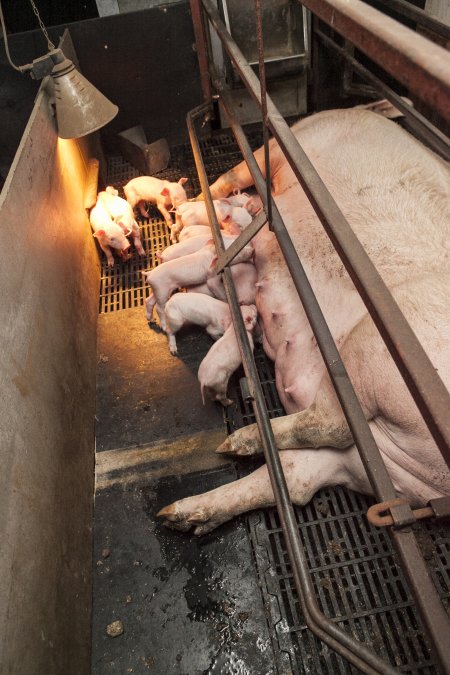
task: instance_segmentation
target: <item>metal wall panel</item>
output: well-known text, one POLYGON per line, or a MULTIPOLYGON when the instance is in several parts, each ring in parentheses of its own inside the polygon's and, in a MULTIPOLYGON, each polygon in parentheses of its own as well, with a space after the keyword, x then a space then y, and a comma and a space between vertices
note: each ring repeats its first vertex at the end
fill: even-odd
POLYGON ((90 152, 87 142, 58 140, 46 93, 41 89, 0 198, 0 239, 3 256, 0 268, 0 376, 1 380, 0 429, 0 514, 0 673, 28 674, 80 674, 89 672, 91 608, 91 532, 94 479, 94 426, 96 343, 99 267, 95 246, 83 201, 87 162, 90 152))

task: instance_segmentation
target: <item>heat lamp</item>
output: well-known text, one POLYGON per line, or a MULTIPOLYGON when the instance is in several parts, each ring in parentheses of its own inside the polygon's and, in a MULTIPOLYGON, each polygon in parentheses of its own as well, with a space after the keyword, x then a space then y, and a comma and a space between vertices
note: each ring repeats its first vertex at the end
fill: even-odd
POLYGON ((67 59, 62 51, 52 43, 42 22, 34 2, 30 0, 34 12, 38 18, 40 26, 48 43, 48 53, 36 59, 32 63, 18 66, 13 63, 10 57, 6 29, 0 1, 0 15, 7 59, 11 66, 20 73, 29 72, 32 78, 38 80, 50 75, 54 84, 54 99, 58 134, 59 138, 68 139, 79 138, 96 131, 111 121, 118 112, 118 107, 112 103, 85 78, 78 71, 71 60, 67 59))

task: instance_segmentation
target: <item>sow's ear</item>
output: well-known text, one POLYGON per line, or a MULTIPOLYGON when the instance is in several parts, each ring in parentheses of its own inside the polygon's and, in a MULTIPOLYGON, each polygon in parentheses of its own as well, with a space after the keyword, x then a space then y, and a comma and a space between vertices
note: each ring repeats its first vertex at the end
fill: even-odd
POLYGON ((166 197, 170 195, 169 190, 167 187, 164 187, 160 194, 161 194, 161 195, 166 197))
POLYGON ((183 177, 181 178, 180 178, 178 182, 180 185, 184 185, 189 179, 187 177, 183 177))

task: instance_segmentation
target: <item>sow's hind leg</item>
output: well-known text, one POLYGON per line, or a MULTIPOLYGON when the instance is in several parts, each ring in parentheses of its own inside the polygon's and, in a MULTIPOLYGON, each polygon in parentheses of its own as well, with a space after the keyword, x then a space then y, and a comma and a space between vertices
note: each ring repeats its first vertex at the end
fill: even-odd
MULTIPOLYGON (((275 502, 266 464, 251 474, 239 480, 222 486, 206 493, 180 500, 162 509, 157 515, 166 526, 183 531, 193 530, 196 535, 206 534, 221 524, 240 514, 253 509, 273 506, 275 502)), ((360 492, 370 493, 370 487, 364 473, 364 469, 355 446, 337 452, 331 448, 322 448, 319 452, 312 450, 297 451, 285 450, 280 452, 280 458, 285 475, 290 496, 294 503, 300 505, 306 504, 318 490, 324 487, 339 484, 360 492)))

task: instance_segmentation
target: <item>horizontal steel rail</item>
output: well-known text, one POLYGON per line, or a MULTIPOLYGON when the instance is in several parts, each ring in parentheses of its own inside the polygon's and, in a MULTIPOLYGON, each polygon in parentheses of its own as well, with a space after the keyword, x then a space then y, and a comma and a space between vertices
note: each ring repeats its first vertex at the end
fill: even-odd
POLYGON ((405 85, 411 92, 441 115, 444 120, 450 121, 450 53, 441 47, 359 0, 297 0, 312 12, 353 44, 398 81, 405 85))
POLYGON ((450 139, 409 104, 404 101, 404 99, 361 64, 343 48, 338 45, 329 37, 319 30, 315 30, 314 34, 325 47, 337 54, 344 60, 350 64, 351 68, 367 81, 399 110, 404 114, 407 119, 409 127, 414 131, 416 135, 438 153, 446 160, 450 159, 450 139))
POLYGON ((404 0, 378 0, 379 3, 383 5, 388 9, 392 10, 405 17, 415 22, 419 26, 425 28, 446 40, 450 40, 450 26, 446 25, 423 10, 415 6, 404 0))
MULTIPOLYGON (((249 382, 249 389, 253 398, 253 407, 261 437, 264 453, 292 567, 296 588, 306 621, 311 630, 324 642, 365 673, 396 673, 395 669, 383 661, 362 643, 356 641, 321 612, 318 606, 295 516, 265 403, 264 396, 243 321, 230 269, 225 267, 223 274, 225 288, 232 315, 246 376, 249 382)), ((212 229, 214 241, 220 254, 223 250, 223 244, 194 125, 194 119, 210 109, 207 103, 187 113, 187 124, 198 175, 212 229)), ((274 220, 278 218, 274 206, 274 220)))

